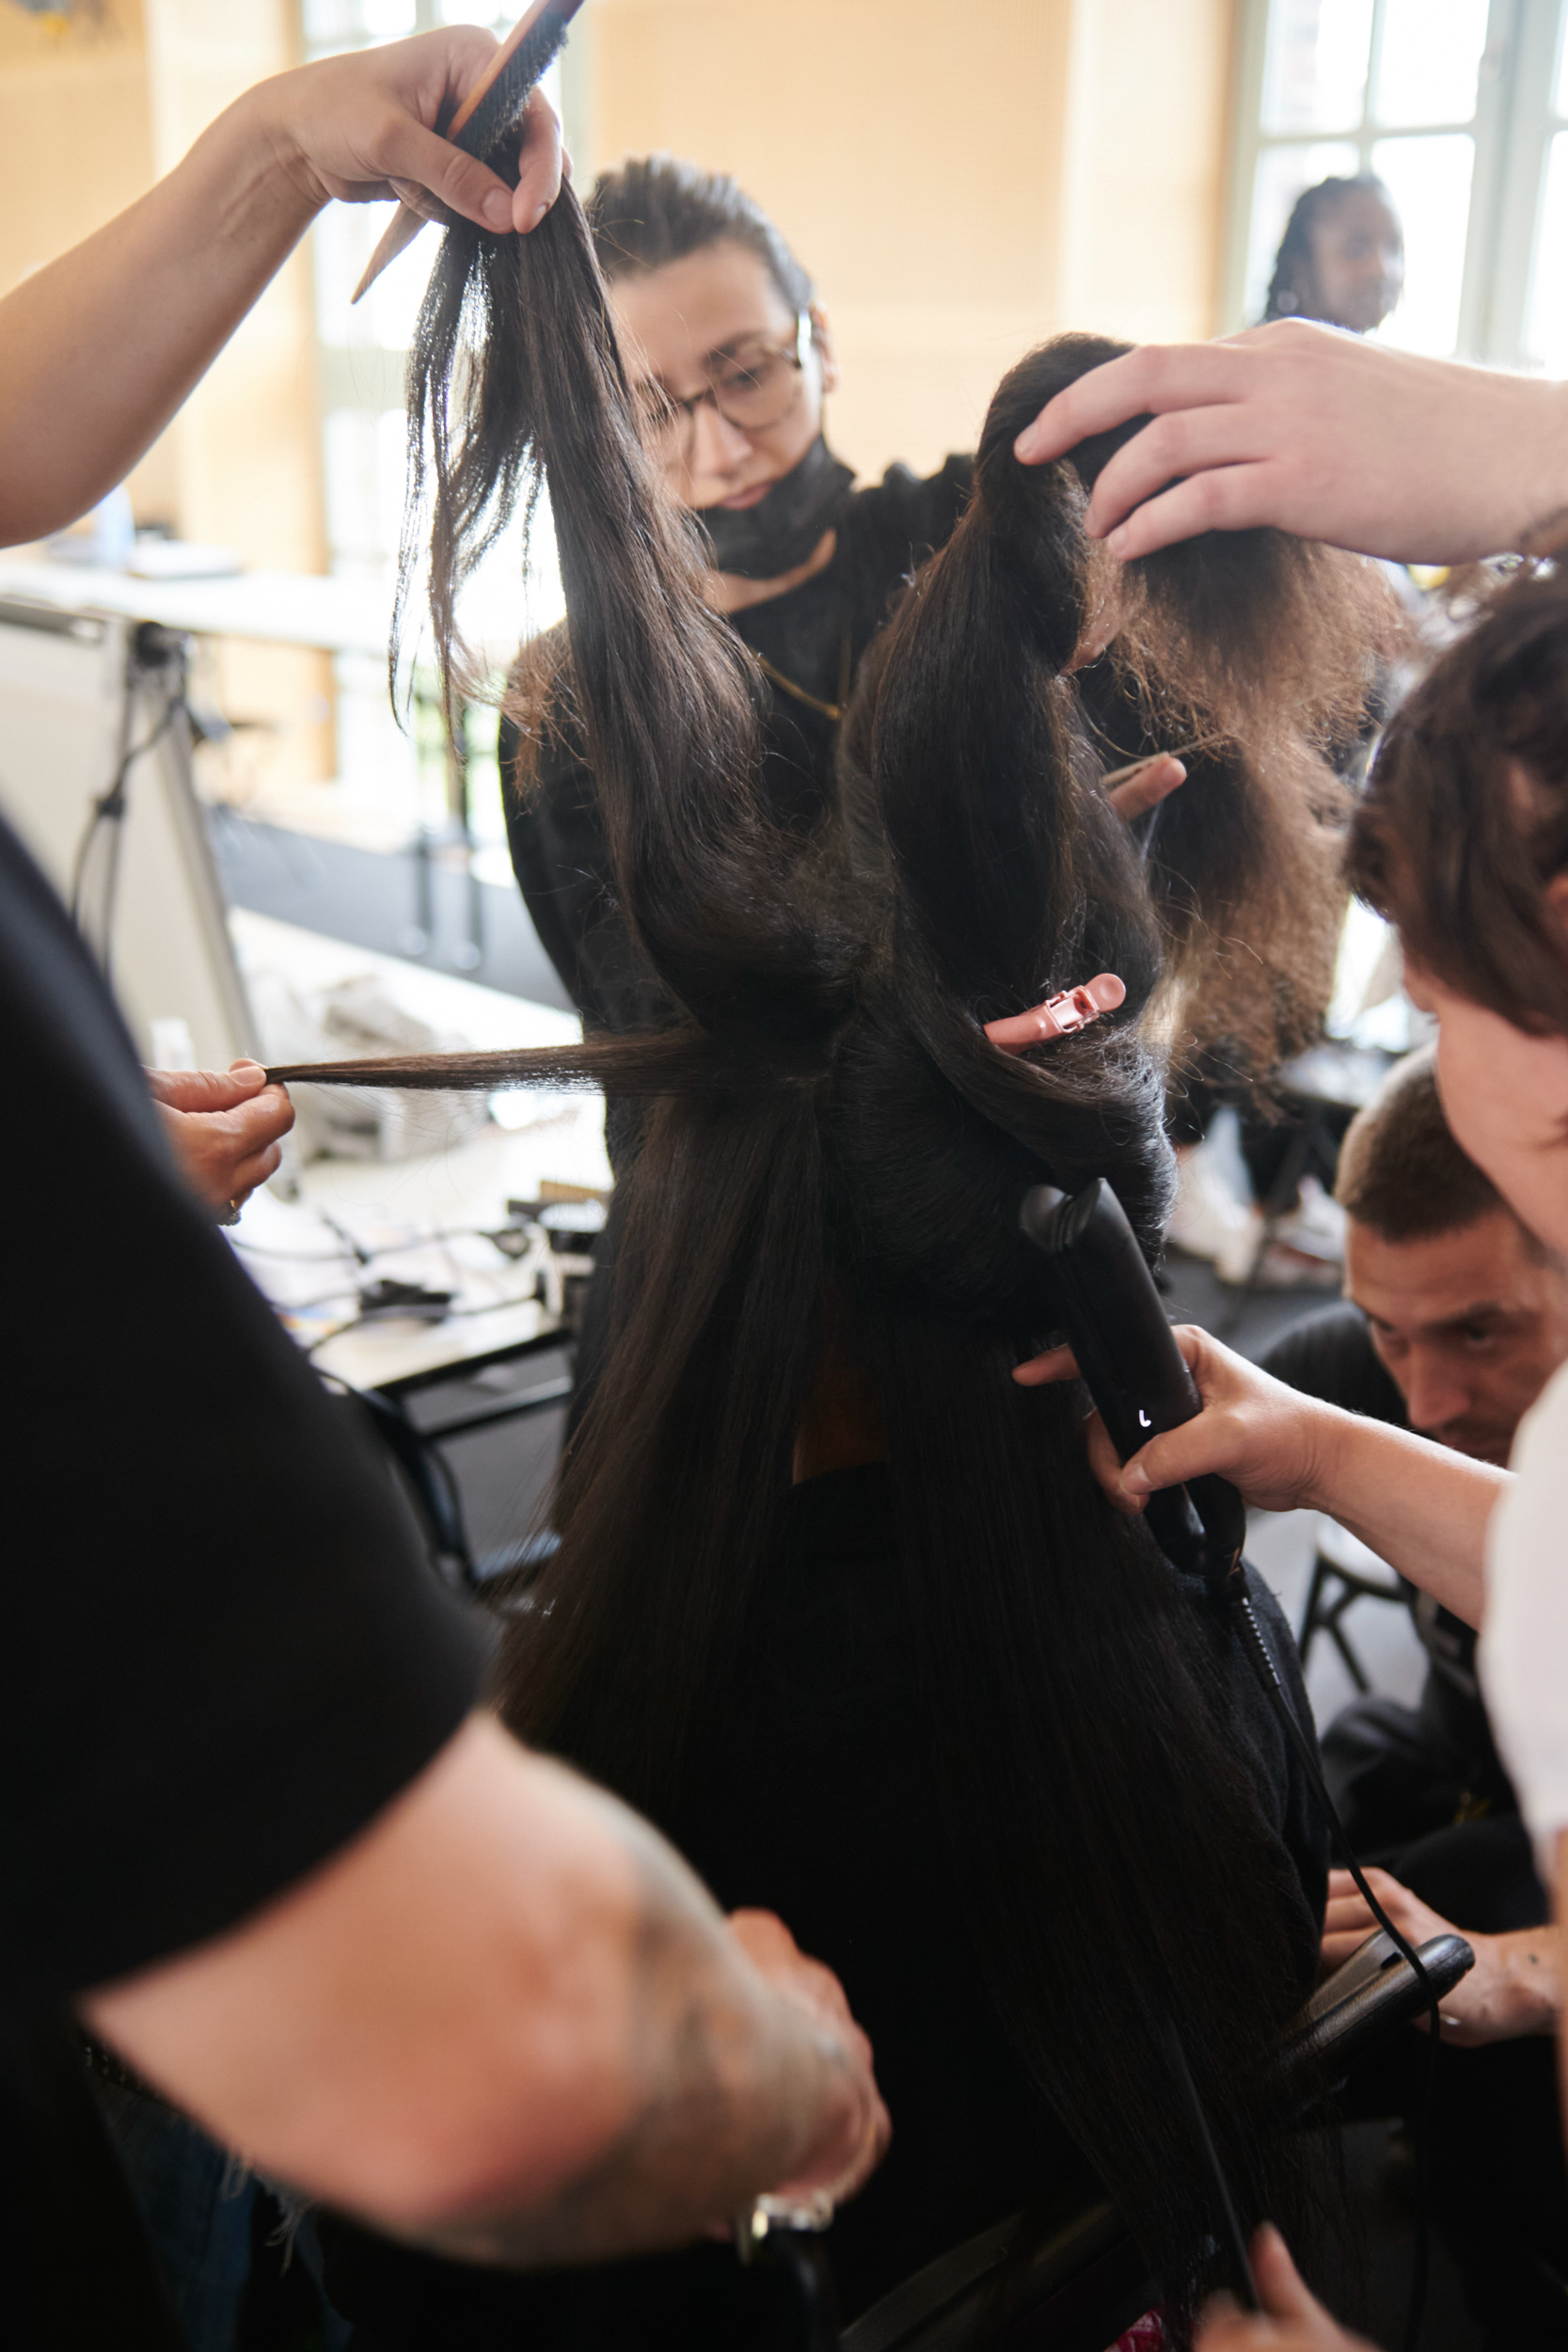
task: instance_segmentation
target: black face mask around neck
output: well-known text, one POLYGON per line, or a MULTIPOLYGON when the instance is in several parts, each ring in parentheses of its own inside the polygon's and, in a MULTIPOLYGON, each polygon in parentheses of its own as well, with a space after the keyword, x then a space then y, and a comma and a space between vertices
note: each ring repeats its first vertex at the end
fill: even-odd
POLYGON ((753 506, 735 513, 719 506, 691 511, 701 553, 712 568, 750 580, 776 579, 808 561, 825 532, 836 525, 847 504, 854 482, 853 470, 834 458, 820 433, 801 460, 753 506))

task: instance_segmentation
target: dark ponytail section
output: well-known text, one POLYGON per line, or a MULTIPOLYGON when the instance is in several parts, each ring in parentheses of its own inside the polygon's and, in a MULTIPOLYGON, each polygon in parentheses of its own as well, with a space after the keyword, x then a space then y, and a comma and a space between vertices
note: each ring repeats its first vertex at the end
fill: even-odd
POLYGON ((568 612, 572 690, 582 720, 624 903, 655 972, 712 1034, 800 1037, 817 1032, 844 999, 841 959, 803 925, 792 897, 793 847, 779 837, 757 795, 761 730, 756 675, 737 639, 699 597, 697 563, 679 514, 664 498, 641 449, 585 216, 568 183, 543 225, 528 237, 492 238, 463 223, 449 230, 421 310, 409 363, 410 492, 401 558, 400 622, 427 542, 435 651, 449 682, 458 671, 457 595, 520 505, 526 525, 547 489, 568 612))

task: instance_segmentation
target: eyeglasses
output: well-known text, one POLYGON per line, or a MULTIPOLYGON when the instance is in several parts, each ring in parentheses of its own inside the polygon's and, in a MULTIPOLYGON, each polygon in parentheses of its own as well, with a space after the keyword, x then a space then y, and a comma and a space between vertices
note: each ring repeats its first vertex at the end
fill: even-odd
POLYGON ((742 431, 761 431, 784 421, 800 400, 806 360, 813 343, 813 326, 808 312, 799 313, 794 342, 781 347, 762 338, 748 339, 711 358, 708 381, 702 392, 679 399, 650 379, 636 389, 635 399, 641 433, 650 453, 665 465, 688 458, 693 443, 697 409, 710 403, 717 414, 742 431))

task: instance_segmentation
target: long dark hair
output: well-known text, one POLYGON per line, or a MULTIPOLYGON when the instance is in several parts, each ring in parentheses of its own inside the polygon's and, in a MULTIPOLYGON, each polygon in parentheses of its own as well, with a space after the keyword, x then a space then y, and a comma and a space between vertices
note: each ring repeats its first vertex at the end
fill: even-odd
MULTIPOLYGON (((620 1188, 614 1345, 554 1501, 560 1546, 508 1632, 501 1677, 509 1720, 669 1820, 697 1773, 758 1584, 781 1543, 795 1435, 825 1360, 863 1375, 886 1434, 895 1528, 919 1670, 912 1693, 942 1771, 944 1840, 985 1982, 1026 2074, 1054 2107, 1179 2296, 1200 2270, 1207 2226, 1198 2152, 1170 2083, 1161 2021, 1173 2014, 1244 2212, 1290 2212, 1292 2157, 1266 2123, 1269 2049, 1300 1994, 1291 1874, 1230 1748, 1219 1663, 1226 1634, 1182 1594, 1141 1529, 1115 1516, 1088 1473, 1071 1394, 1017 1387, 1010 1369, 1050 1329, 1052 1302, 1017 1217, 1026 1185, 1108 1177, 1151 1253, 1172 1194, 1159 1068, 1139 1030, 1163 978, 1165 940, 1142 850, 1105 804, 1096 730, 1069 671, 1099 595, 1081 528, 1084 480, 1106 453, 1026 470, 1010 454, 1021 425, 1102 346, 1047 347, 1006 377, 986 420, 971 511, 903 603, 856 718, 857 773, 848 803, 804 838, 773 825, 758 796, 756 707, 744 655, 696 596, 693 562, 642 458, 581 212, 569 192, 526 241, 450 230, 415 342, 413 416, 431 458, 436 637, 450 641, 452 584, 537 464, 547 475, 567 597, 572 676, 626 912, 671 1007, 658 1031, 528 1055, 384 1065, 394 1083, 590 1082, 643 1105, 641 1145, 620 1188), (1127 983, 1121 1014, 1022 1058, 993 1049, 981 1025, 1105 968, 1127 983)), ((1270 701, 1272 616, 1330 646, 1354 607, 1354 567, 1260 532, 1129 571, 1124 699, 1164 694, 1152 649, 1188 644, 1203 707, 1234 736, 1270 701)))

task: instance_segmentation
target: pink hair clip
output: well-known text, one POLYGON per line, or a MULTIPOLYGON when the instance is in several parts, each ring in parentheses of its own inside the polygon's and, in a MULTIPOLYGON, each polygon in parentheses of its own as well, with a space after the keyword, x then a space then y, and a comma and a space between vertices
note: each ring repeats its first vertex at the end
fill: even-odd
POLYGON ((1003 1052, 1018 1054, 1045 1040, 1078 1032, 1103 1013, 1116 1009, 1126 1000, 1126 987, 1117 976, 1106 972, 1070 990, 1058 993, 1026 1012, 985 1024, 985 1034, 1003 1052))

